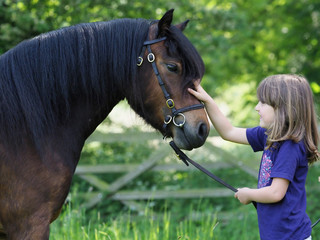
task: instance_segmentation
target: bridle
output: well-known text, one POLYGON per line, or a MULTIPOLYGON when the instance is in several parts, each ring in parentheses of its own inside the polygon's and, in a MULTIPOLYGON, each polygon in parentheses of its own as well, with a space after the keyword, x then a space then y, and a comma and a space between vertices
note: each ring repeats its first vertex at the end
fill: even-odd
MULTIPOLYGON (((189 111, 204 108, 204 105, 201 103, 185 107, 178 109, 175 108, 175 105, 173 100, 168 92, 165 87, 165 83, 163 82, 155 62, 156 58, 151 49, 151 45, 161 42, 166 40, 166 37, 159 38, 152 40, 148 40, 143 43, 143 47, 137 61, 137 66, 139 67, 143 64, 144 60, 143 56, 147 48, 148 53, 147 58, 148 62, 152 64, 153 71, 157 77, 158 81, 163 93, 166 100, 166 104, 169 109, 171 109, 171 115, 166 115, 164 122, 164 128, 166 129, 168 125, 172 122, 176 126, 182 128, 185 123, 185 117, 183 113, 189 111), (180 123, 176 122, 176 116, 181 116, 184 120, 180 123)), ((234 192, 239 191, 209 171, 199 164, 190 159, 190 158, 179 149, 173 141, 169 143, 175 152, 178 158, 184 162, 188 167, 190 163, 208 176, 234 192)), ((312 228, 320 222, 320 218, 311 226, 312 228)), ((256 201, 251 203, 257 208, 256 201)))
POLYGON ((204 108, 204 106, 202 103, 196 104, 178 109, 176 109, 175 104, 173 100, 167 90, 159 72, 155 61, 157 59, 156 58, 151 49, 151 45, 158 43, 167 39, 166 37, 161 37, 163 38, 159 38, 152 40, 148 40, 143 43, 143 47, 141 53, 138 58, 137 65, 139 67, 143 64, 144 60, 143 56, 147 48, 148 55, 147 53, 147 59, 149 63, 151 63, 154 72, 158 80, 158 82, 161 88, 165 98, 167 107, 171 110, 171 115, 167 115, 164 120, 164 129, 166 130, 167 126, 172 122, 175 126, 182 128, 184 126, 186 119, 184 114, 182 113, 189 111, 204 108), (176 118, 180 116, 182 118, 182 122, 177 122, 176 118))

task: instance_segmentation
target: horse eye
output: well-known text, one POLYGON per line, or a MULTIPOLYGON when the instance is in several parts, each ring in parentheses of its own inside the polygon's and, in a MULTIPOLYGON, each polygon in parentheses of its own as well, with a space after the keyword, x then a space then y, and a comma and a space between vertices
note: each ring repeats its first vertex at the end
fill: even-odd
POLYGON ((178 70, 178 69, 177 65, 173 64, 167 64, 167 69, 171 72, 172 72, 176 73, 178 70))

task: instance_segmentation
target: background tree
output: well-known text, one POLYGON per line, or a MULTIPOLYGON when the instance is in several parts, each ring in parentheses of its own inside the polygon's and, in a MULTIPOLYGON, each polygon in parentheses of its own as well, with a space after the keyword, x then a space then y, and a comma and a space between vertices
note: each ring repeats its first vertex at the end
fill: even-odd
POLYGON ((222 98, 228 105, 235 121, 240 124, 252 124, 252 105, 256 103, 255 92, 257 84, 267 75, 279 73, 293 73, 305 75, 310 82, 316 97, 317 104, 320 105, 320 51, 319 41, 320 37, 320 2, 316 0, 276 0, 272 1, 266 0, 182 0, 175 2, 164 0, 133 1, 125 0, 42 0, 0 0, 0 55, 21 41, 51 30, 83 22, 100 21, 105 21, 116 18, 136 18, 159 19, 167 9, 176 8, 174 22, 178 23, 187 19, 191 20, 185 33, 191 40, 199 51, 206 65, 206 74, 204 78, 203 85, 213 96, 222 98))

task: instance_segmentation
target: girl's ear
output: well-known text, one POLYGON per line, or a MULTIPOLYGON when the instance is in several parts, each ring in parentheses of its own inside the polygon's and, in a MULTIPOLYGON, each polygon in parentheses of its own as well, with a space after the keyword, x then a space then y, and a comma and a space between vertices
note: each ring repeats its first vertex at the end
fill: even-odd
POLYGON ((179 24, 175 25, 176 27, 182 31, 185 29, 189 21, 190 20, 187 20, 179 24))
POLYGON ((167 31, 171 25, 173 17, 173 13, 174 9, 170 9, 172 10, 167 11, 163 16, 158 23, 158 36, 156 37, 161 37, 165 36, 167 31))

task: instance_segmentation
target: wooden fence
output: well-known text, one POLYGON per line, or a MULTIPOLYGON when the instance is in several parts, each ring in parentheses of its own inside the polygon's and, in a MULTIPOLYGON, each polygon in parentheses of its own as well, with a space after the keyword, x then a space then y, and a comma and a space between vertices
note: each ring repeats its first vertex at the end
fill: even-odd
MULTIPOLYGON (((121 190, 125 185, 131 182, 139 176, 147 171, 197 171, 193 166, 187 167, 184 163, 177 161, 171 161, 168 163, 161 163, 163 159, 168 158, 175 159, 174 153, 170 146, 165 142, 160 140, 162 139, 160 135, 154 132, 146 132, 124 133, 119 134, 113 133, 104 134, 101 132, 97 131, 88 139, 87 143, 96 141, 104 143, 119 142, 126 142, 137 141, 138 138, 140 142, 156 141, 156 145, 155 149, 150 156, 139 164, 117 164, 81 165, 78 166, 75 174, 90 184, 97 191, 80 194, 85 201, 84 206, 88 208, 92 207, 104 199, 107 198, 120 201, 132 209, 141 210, 145 209, 141 208, 138 200, 153 199, 182 198, 207 198, 226 197, 233 196, 233 192, 223 187, 219 188, 188 189, 169 191, 170 190, 136 191, 127 191, 121 190), (123 173, 122 176, 109 183, 101 179, 101 174, 123 173)), ((216 170, 226 168, 238 168, 257 178, 257 171, 247 166, 238 163, 237 158, 230 153, 218 147, 209 140, 215 137, 211 135, 204 146, 200 149, 206 149, 224 161, 205 162, 197 161, 202 165, 211 171, 216 172, 216 170)))

